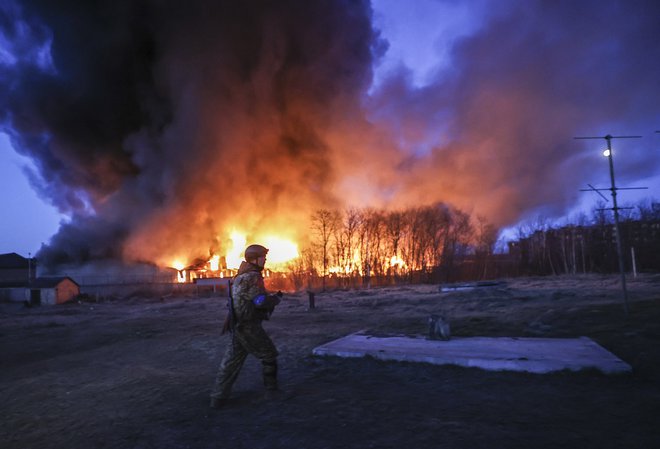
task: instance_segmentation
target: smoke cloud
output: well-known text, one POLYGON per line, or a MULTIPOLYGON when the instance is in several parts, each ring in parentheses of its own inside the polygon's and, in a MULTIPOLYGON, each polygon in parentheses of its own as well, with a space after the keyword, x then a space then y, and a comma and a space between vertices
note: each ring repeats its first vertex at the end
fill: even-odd
MULTIPOLYGON (((544 207, 557 214, 569 207, 592 170, 583 144, 571 138, 580 134, 648 133, 660 120, 660 50, 659 5, 652 1, 500 1, 477 32, 454 43, 451 68, 423 87, 415 87, 404 68, 372 91, 373 64, 386 53, 387 43, 373 26, 373 10, 368 0, 190 1, 165 5, 150 0, 99 2, 28 0, 0 5, 0 127, 11 136, 15 148, 35 161, 34 185, 70 218, 38 256, 46 263, 71 262, 108 258, 169 264, 174 257, 191 258, 224 251, 231 229, 244 229, 252 240, 269 231, 301 241, 307 236, 309 213, 320 207, 369 206, 391 208, 442 201, 485 217, 498 226, 513 224, 526 213, 544 207)), ((620 173, 654 173, 660 163, 651 153, 638 150, 621 162, 620 173)))
POLYGON ((650 1, 517 1, 499 2, 478 32, 456 43, 453 49, 452 70, 438 74, 436 81, 415 90, 404 70, 381 88, 375 109, 382 124, 387 123, 409 147, 420 141, 430 143, 430 149, 413 155, 406 169, 416 175, 407 179, 401 190, 409 202, 416 198, 429 201, 438 196, 466 210, 482 214, 499 226, 514 224, 527 214, 538 213, 558 217, 576 203, 580 188, 600 180, 608 187, 607 164, 593 146, 605 147, 605 142, 574 141, 573 136, 642 135, 647 138, 633 143, 618 141, 614 144, 627 149, 617 154, 617 175, 619 180, 636 179, 658 173, 657 140, 649 137, 660 121, 660 90, 656 87, 660 74, 660 29, 657 25, 660 4, 650 1))
POLYGON ((346 150, 330 146, 329 135, 350 123, 360 128, 365 123, 359 102, 371 81, 371 63, 378 39, 371 25, 371 5, 362 1, 191 1, 162 7, 156 2, 130 0, 121 2, 24 2, 4 11, 3 32, 7 40, 22 41, 27 48, 50 46, 52 65, 45 67, 29 55, 2 67, 2 101, 8 112, 2 119, 17 148, 34 159, 42 176, 40 187, 60 210, 72 217, 39 255, 48 262, 75 261, 109 257, 168 263, 175 254, 188 258, 220 250, 233 226, 252 233, 260 229, 283 229, 298 234, 312 207, 341 205, 331 186, 338 178, 334 153, 346 150))

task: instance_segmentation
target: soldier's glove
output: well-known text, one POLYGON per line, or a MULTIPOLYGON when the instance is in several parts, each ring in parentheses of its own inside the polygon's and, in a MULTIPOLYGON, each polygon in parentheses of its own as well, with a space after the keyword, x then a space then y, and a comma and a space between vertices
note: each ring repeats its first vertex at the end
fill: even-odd
POLYGON ((281 302, 281 298, 282 296, 281 292, 277 292, 280 294, 268 295, 264 295, 266 294, 259 295, 253 299, 253 303, 257 308, 272 309, 281 302))
POLYGON ((268 301, 272 307, 274 307, 280 303, 283 295, 281 291, 279 291, 275 294, 271 295, 268 296, 268 301))

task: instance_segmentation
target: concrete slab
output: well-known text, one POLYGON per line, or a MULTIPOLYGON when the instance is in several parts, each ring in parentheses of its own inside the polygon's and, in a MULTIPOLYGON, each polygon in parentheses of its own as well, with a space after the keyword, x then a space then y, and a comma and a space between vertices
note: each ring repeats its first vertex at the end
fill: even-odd
POLYGON ((441 293, 442 292, 463 291, 468 290, 472 290, 480 288, 505 287, 508 285, 505 281, 479 281, 477 282, 461 283, 449 284, 441 285, 439 289, 441 293))
POLYGON ((383 360, 422 362, 440 365, 445 364, 479 368, 498 371, 503 370, 545 373, 562 370, 578 371, 583 369, 594 368, 606 374, 623 373, 630 372, 632 367, 587 337, 567 338, 454 337, 448 341, 428 340, 422 336, 412 337, 399 335, 383 336, 374 336, 362 332, 358 332, 317 347, 313 350, 313 354, 319 356, 362 357, 369 356, 383 360))

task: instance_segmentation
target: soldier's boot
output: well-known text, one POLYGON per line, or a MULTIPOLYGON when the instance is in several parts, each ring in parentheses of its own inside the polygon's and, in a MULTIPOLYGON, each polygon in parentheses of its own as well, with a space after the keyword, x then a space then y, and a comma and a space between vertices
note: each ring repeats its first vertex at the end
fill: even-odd
POLYGON ((212 392, 210 400, 210 407, 214 409, 218 409, 223 408, 228 405, 229 399, 229 391, 225 390, 221 390, 220 392, 212 392))
POLYGON ((210 407, 214 409, 219 409, 225 407, 228 403, 228 398, 224 397, 212 397, 210 400, 210 407))
POLYGON ((267 391, 273 391, 278 390, 277 372, 278 370, 277 360, 270 360, 266 361, 262 361, 263 377, 264 385, 267 391))
POLYGON ((277 373, 277 363, 276 359, 271 361, 262 361, 263 369, 263 379, 266 390, 264 398, 268 400, 277 399, 281 398, 283 396, 283 392, 278 388, 277 373))

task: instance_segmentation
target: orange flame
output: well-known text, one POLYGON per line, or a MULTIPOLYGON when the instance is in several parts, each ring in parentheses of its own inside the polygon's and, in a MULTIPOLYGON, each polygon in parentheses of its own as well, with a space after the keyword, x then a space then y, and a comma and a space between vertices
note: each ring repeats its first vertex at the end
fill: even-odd
MULTIPOLYGON (((268 259, 268 266, 270 270, 285 270, 287 263, 299 257, 298 245, 294 241, 275 235, 269 234, 255 240, 269 248, 268 259)), ((247 245, 247 238, 244 232, 237 230, 233 230, 230 235, 229 244, 227 248, 225 256, 226 268, 230 270, 237 270, 244 259, 244 251, 247 245)), ((225 273, 220 265, 221 257, 219 254, 214 254, 208 260, 204 268, 200 267, 198 271, 203 272, 209 271, 211 276, 225 277, 225 273)), ((170 266, 178 271, 177 278, 177 282, 186 282, 187 278, 187 274, 185 269, 186 265, 179 259, 175 259, 170 266)), ((199 274, 196 270, 189 274, 194 277, 199 274)))
POLYGON ((180 283, 184 283, 186 280, 186 270, 184 270, 185 266, 184 263, 179 260, 174 260, 176 261, 173 261, 171 267, 177 270, 177 282, 180 283))
POLYGON ((220 256, 218 255, 214 255, 208 260, 209 265, 209 269, 212 271, 219 271, 220 265, 220 256))

